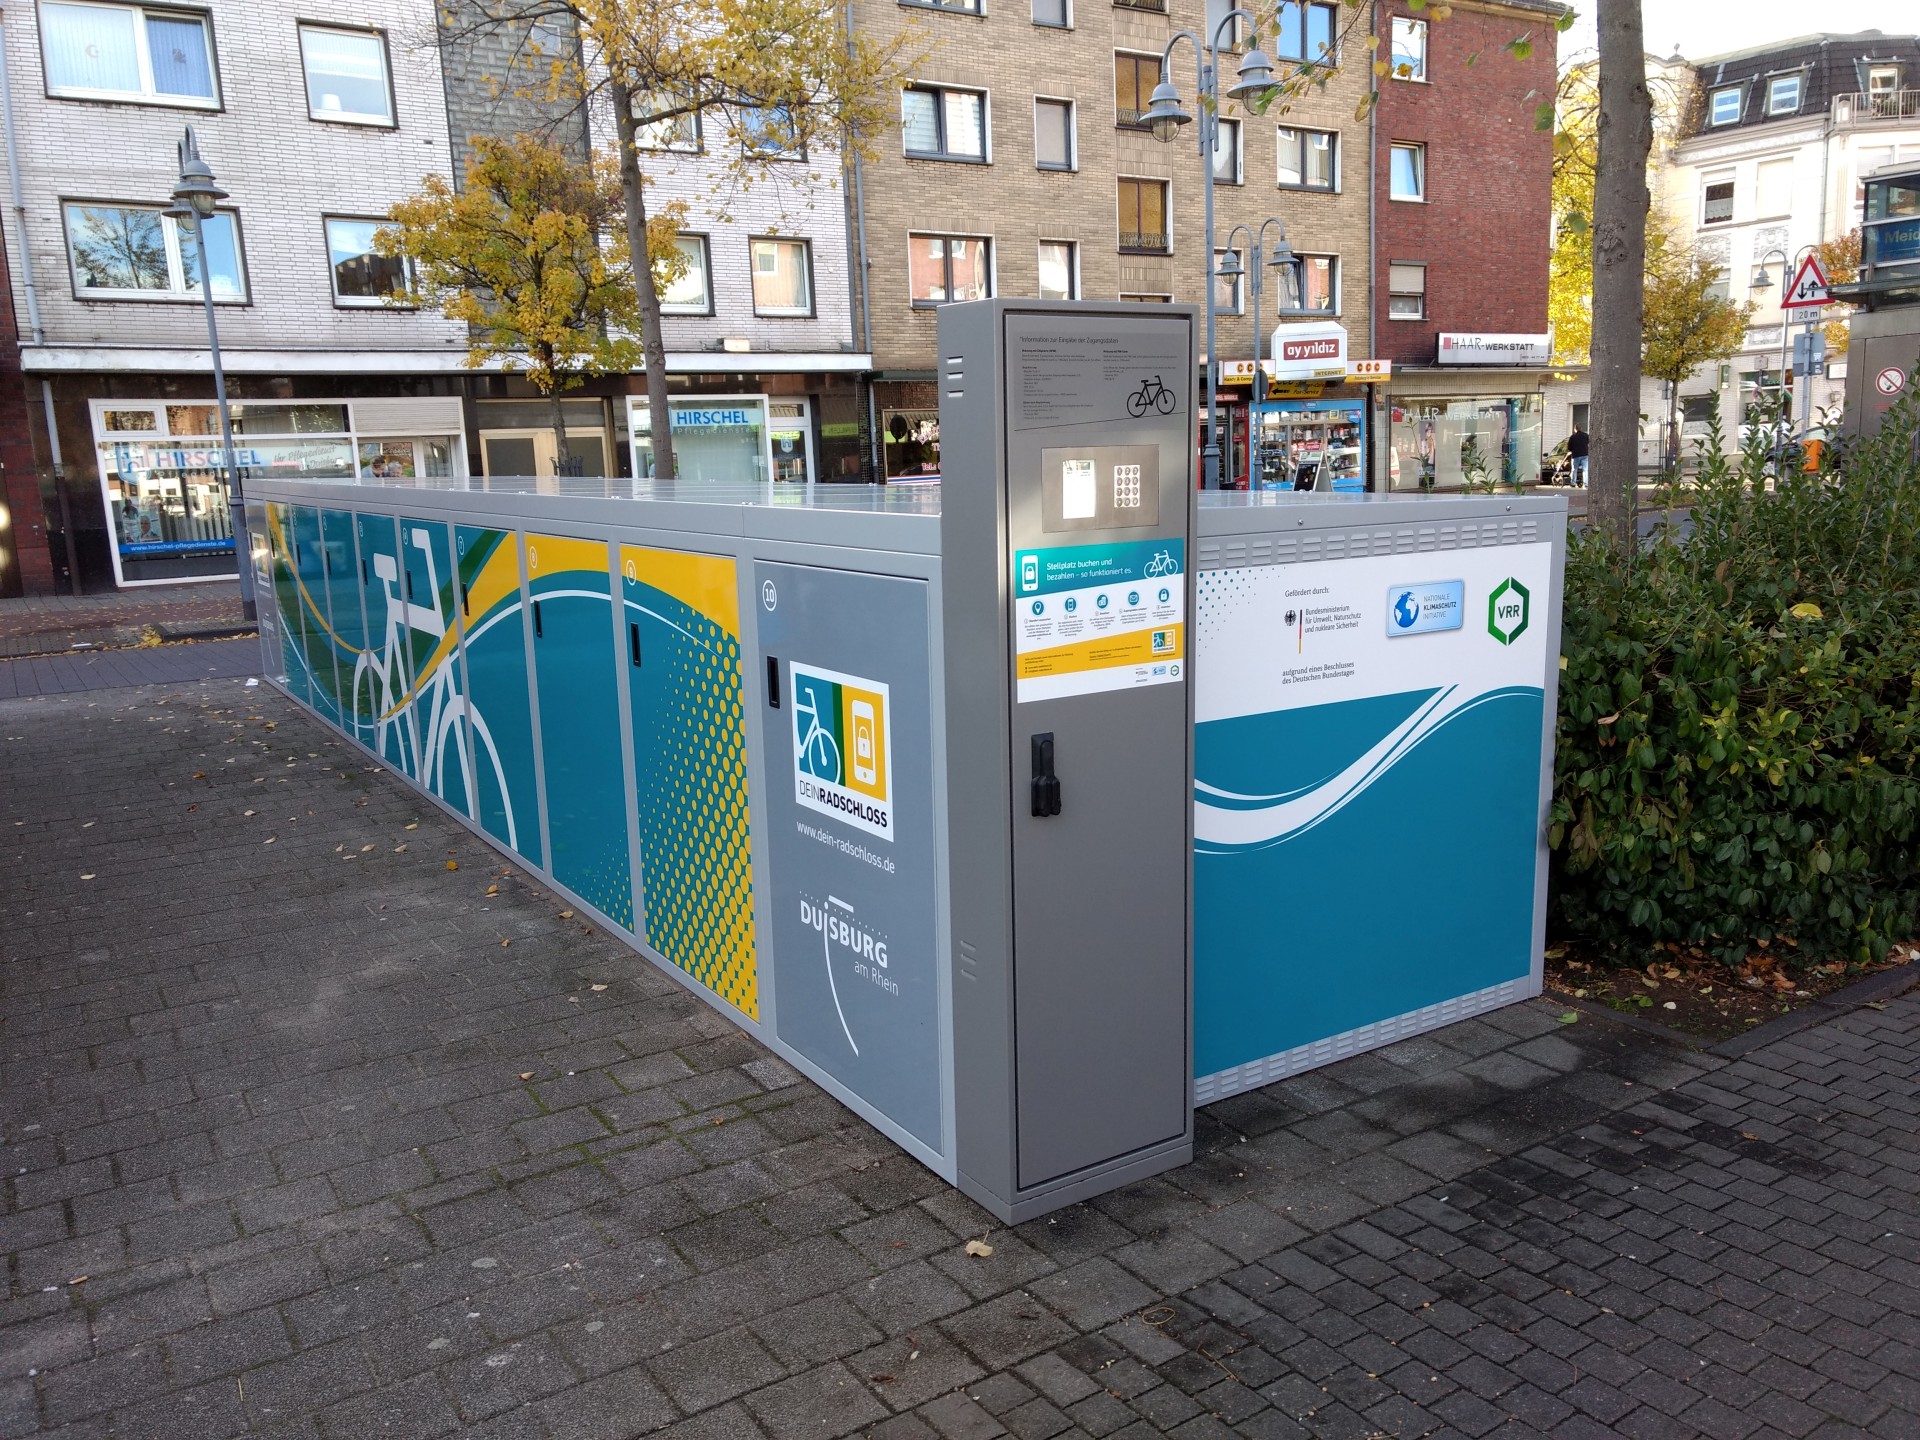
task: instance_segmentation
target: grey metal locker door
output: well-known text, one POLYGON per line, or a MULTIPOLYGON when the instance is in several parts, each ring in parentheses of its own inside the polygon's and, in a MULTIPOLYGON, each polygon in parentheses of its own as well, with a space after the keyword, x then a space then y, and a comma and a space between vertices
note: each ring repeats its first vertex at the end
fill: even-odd
POLYGON ((772 972, 777 1036, 936 1151, 946 1149, 942 1132, 927 585, 924 581, 761 562, 754 567, 753 593, 757 602, 769 829, 765 850, 772 893, 772 972))

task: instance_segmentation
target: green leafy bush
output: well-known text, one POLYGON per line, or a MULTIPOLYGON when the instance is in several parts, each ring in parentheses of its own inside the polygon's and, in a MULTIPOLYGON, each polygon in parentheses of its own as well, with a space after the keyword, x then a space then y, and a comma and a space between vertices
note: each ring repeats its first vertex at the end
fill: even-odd
POLYGON ((1911 399, 1890 413, 1881 432, 1813 475, 1794 470, 1773 479, 1762 440, 1729 463, 1714 433, 1703 448, 1690 540, 1662 539, 1624 565, 1615 547, 1594 533, 1572 539, 1568 560, 1555 793, 1551 829, 1554 930, 1637 962, 1659 942, 1698 945, 1737 961, 1760 939, 1791 938, 1802 961, 1883 958, 1890 944, 1913 938, 1920 904, 1920 779, 1914 750, 1920 731, 1920 461, 1916 460, 1917 407, 1911 399))

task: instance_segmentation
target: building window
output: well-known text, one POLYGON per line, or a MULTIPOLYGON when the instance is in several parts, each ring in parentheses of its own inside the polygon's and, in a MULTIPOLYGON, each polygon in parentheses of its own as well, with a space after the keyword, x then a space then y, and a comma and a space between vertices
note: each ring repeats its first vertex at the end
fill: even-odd
POLYGON ((1214 306, 1217 313, 1243 314, 1244 274, 1222 276, 1218 272, 1229 255, 1239 258, 1240 251, 1228 249, 1216 249, 1214 253, 1214 273, 1212 280, 1214 291, 1214 306))
POLYGON ((1289 61, 1335 63, 1334 37, 1337 31, 1338 6, 1325 3, 1302 3, 1298 0, 1282 0, 1277 9, 1276 58, 1289 61))
POLYGON ((1171 294, 1158 293, 1123 292, 1118 297, 1121 302, 1168 304, 1172 303, 1173 298, 1171 294))
POLYGON ((978 163, 987 161, 986 95, 975 91, 912 86, 902 91, 902 130, 905 155, 916 158, 978 163))
POLYGON ((1425 145, 1396 143, 1391 146, 1390 161, 1390 198, 1396 200, 1421 201, 1425 200, 1426 166, 1426 149, 1425 145))
POLYGON ((1301 255, 1300 260, 1300 273, 1303 291, 1301 308, 1306 311, 1330 315, 1339 315, 1339 269, 1337 256, 1301 255))
POLYGON ((697 108, 681 108, 680 100, 660 92, 648 91, 634 95, 635 142, 639 148, 651 151, 698 153, 702 147, 700 119, 697 108))
POLYGON ((1421 81, 1427 80, 1427 50, 1428 26, 1424 19, 1396 18, 1391 21, 1391 73, 1394 78, 1421 81))
POLYGON ((331 281, 335 304, 344 307, 383 308, 389 295, 403 294, 413 287, 413 274, 406 259, 381 255, 375 250, 374 235, 386 222, 372 219, 329 218, 324 221, 331 269, 331 281))
POLYGON ((48 93, 55 97, 149 101, 214 109, 219 102, 209 17, 203 13, 172 12, 133 5, 78 3, 73 0, 43 0, 39 8, 39 26, 48 93))
POLYGON ((1223 118, 1219 121, 1215 139, 1213 158, 1214 178, 1217 184, 1239 185, 1243 183, 1243 128, 1240 120, 1223 118))
POLYGON ((1331 192, 1337 189, 1337 138, 1334 133, 1282 127, 1277 130, 1277 184, 1282 188, 1296 188, 1331 192))
MULTIPOLYGON (((197 298, 200 293, 200 266, 191 228, 154 208, 70 202, 63 207, 75 295, 84 299, 160 300, 197 298)), ((244 302, 247 297, 237 219, 232 212, 218 212, 200 222, 207 242, 213 299, 220 302, 244 302)))
POLYGON ((985 236, 911 235, 909 239, 909 282, 911 301, 915 307, 935 306, 949 302, 987 298, 991 295, 990 242, 985 236))
POLYGON ((1426 268, 1425 264, 1391 263, 1389 267, 1389 297, 1388 316, 1392 319, 1424 319, 1426 314, 1426 268))
POLYGON ((1032 0, 1032 21, 1035 25, 1056 28, 1071 28, 1072 21, 1070 0, 1032 0))
POLYGON ((1712 91, 1710 98, 1710 125, 1717 126, 1735 123, 1740 119, 1743 106, 1743 86, 1731 86, 1712 91))
POLYGON ((1702 225, 1727 224, 1732 220, 1734 211, 1734 181, 1730 179, 1706 184, 1703 191, 1702 225))
POLYGON ((1149 107, 1151 95, 1159 80, 1160 57, 1115 53, 1115 85, 1116 127, 1142 128, 1141 117, 1149 107))
POLYGON ((1039 241, 1038 298, 1050 300, 1070 300, 1079 298, 1079 285, 1077 259, 1077 245, 1070 241, 1039 241))
POLYGON ((387 126, 395 124, 384 37, 376 32, 301 25, 299 31, 310 119, 387 126))
POLYGON ((1245 19, 1235 18, 1230 25, 1226 23, 1236 5, 1236 0, 1207 0, 1206 28, 1203 35, 1210 40, 1218 34, 1221 49, 1242 52, 1249 48, 1250 37, 1245 19))
POLYGON ((962 14, 981 14, 981 0, 898 0, 902 4, 917 8, 928 8, 962 14))
POLYGON ((743 106, 738 108, 735 121, 740 143, 745 153, 756 158, 801 161, 806 159, 805 144, 799 137, 794 117, 787 107, 777 105, 765 107, 743 106))
POLYGON ((813 311, 809 242, 802 240, 755 238, 750 243, 754 314, 764 316, 810 316, 813 311))
POLYGON ((1164 14, 1168 12, 1168 0, 1111 0, 1115 7, 1164 14))
POLYGON ((1896 66, 1874 66, 1869 69, 1868 80, 1869 113, 1877 117, 1897 116, 1900 112, 1898 98, 1900 83, 1900 69, 1896 66))
POLYGON ((1169 253, 1171 249, 1168 202, 1168 184, 1164 180, 1124 179, 1118 180, 1118 248, 1123 251, 1169 253))
POLYGON ((709 315, 713 314, 709 244, 705 235, 682 233, 675 236, 674 245, 687 262, 684 270, 658 292, 662 313, 692 315, 709 315))
POLYGON ((1774 77, 1769 81, 1767 95, 1767 115, 1772 116, 1796 112, 1801 105, 1803 76, 1796 74, 1774 77))
POLYGON ((1073 171, 1076 167, 1074 103, 1066 100, 1035 99, 1035 157, 1037 169, 1073 171))

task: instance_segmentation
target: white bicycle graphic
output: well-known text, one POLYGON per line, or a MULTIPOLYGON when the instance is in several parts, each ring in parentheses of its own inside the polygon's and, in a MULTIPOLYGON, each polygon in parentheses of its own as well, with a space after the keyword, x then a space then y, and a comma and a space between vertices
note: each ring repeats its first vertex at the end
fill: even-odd
POLYGON ((1143 568, 1143 575, 1148 578, 1155 578, 1173 575, 1179 573, 1179 564, 1167 550, 1160 550, 1151 558, 1143 568))
MULTIPOLYGON (((417 605, 405 595, 396 557, 375 551, 370 558, 372 572, 380 582, 385 602, 385 627, 378 646, 357 652, 348 699, 355 733, 378 754, 434 792, 445 795, 451 766, 456 767, 468 808, 476 805, 474 752, 484 759, 503 797, 510 797, 503 761, 483 715, 458 688, 447 625, 434 605, 417 605), (406 662, 415 632, 431 636, 437 665, 423 682, 410 682, 406 662)), ((439 595, 437 566, 427 530, 407 530, 405 539, 423 555, 428 596, 439 595)), ((504 804, 508 846, 520 849, 513 804, 504 804)), ((469 645, 505 615, 492 617, 464 636, 469 645)))
POLYGON ((796 720, 804 716, 807 726, 798 743, 798 752, 807 774, 836 783, 841 780, 841 758, 838 745, 829 731, 821 725, 813 691, 809 689, 795 695, 796 720))

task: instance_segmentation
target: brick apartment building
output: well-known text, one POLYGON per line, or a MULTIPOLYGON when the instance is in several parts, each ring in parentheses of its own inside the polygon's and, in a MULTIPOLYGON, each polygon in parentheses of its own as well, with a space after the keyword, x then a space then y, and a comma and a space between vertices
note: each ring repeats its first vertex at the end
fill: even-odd
MULTIPOLYGON (((862 174, 866 294, 875 368, 873 389, 887 477, 901 478, 938 469, 934 312, 943 300, 992 295, 1203 303, 1211 265, 1204 246, 1202 158, 1193 126, 1164 144, 1139 125, 1167 42, 1181 28, 1198 32, 1229 9, 1215 0, 1037 0, 991 7, 978 0, 854 0, 854 24, 883 39, 914 23, 932 48, 903 94, 900 130, 862 174)), ((1281 5, 1279 37, 1265 47, 1282 74, 1331 46, 1343 66, 1325 88, 1259 117, 1227 101, 1216 168, 1216 245, 1224 252, 1234 227, 1278 217, 1295 251, 1310 258, 1309 293, 1325 316, 1349 327, 1351 356, 1368 354, 1368 124, 1355 115, 1369 87, 1366 9, 1293 0, 1281 5)), ((1247 286, 1220 282, 1216 361, 1249 364, 1267 343, 1253 334, 1247 286)), ((1250 386, 1223 389, 1224 475, 1245 485, 1250 386)), ((1173 54, 1170 75, 1194 113, 1194 50, 1183 40, 1173 54)), ((1318 438, 1332 412, 1294 402, 1318 438)), ((1238 58, 1222 55, 1222 89, 1233 84, 1238 58)), ((1268 282, 1264 322, 1271 333, 1275 286, 1268 282)), ((1347 398, 1357 420, 1365 400, 1357 387, 1347 398)), ((1232 246, 1249 259, 1244 231, 1232 246)))
POLYGON ((1538 476, 1541 452, 1542 388, 1549 373, 1548 308, 1552 134, 1536 128, 1537 107, 1555 96, 1555 20, 1563 9, 1551 0, 1509 0, 1455 5, 1443 22, 1400 1, 1380 5, 1381 52, 1394 58, 1375 116, 1373 354, 1394 364, 1386 398, 1388 447, 1375 453, 1381 488, 1460 487, 1477 454, 1486 472, 1503 479, 1538 476), (1524 35, 1534 48, 1524 60, 1505 48, 1524 35))

